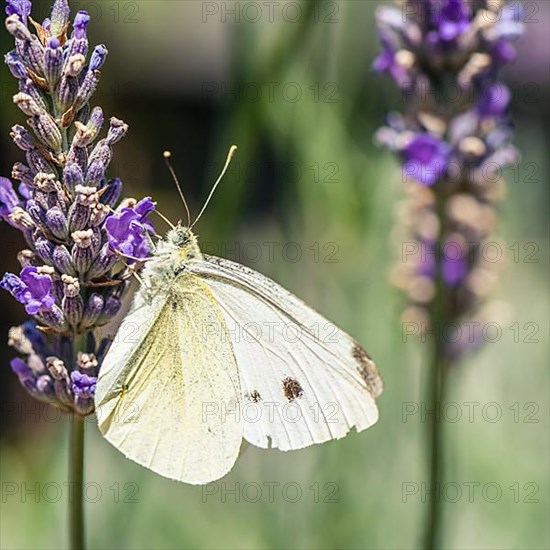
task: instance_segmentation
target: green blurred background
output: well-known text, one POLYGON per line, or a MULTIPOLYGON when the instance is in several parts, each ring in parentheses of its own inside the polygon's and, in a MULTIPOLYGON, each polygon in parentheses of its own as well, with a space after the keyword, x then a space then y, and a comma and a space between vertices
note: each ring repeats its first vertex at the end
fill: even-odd
MULTIPOLYGON (((203 489, 165 480, 127 460, 100 437, 92 418, 87 425, 87 532, 90 548, 418 548, 427 511, 425 429, 420 412, 404 417, 404 408, 422 404, 429 345, 401 334, 402 297, 389 285, 389 274, 401 251, 389 240, 402 190, 397 160, 373 144, 373 134, 389 110, 400 108, 400 96, 388 80, 369 71, 379 44, 373 21, 377 1, 295 2, 105 1, 73 3, 74 8, 87 8, 92 16, 89 34, 92 43, 105 42, 111 52, 94 102, 131 125, 128 137, 117 146, 111 172, 123 178, 127 196, 153 195, 164 214, 174 221, 184 215, 161 151, 171 149, 175 168, 196 214, 232 143, 240 147, 233 164, 197 229, 204 249, 250 265, 286 286, 362 342, 379 366, 387 388, 379 400, 380 421, 373 429, 340 440, 291 454, 247 448, 228 477, 203 489)), ((502 208, 499 236, 521 251, 516 259, 511 250, 495 297, 507 305, 498 319, 503 335, 451 372, 449 398, 463 415, 457 422, 445 422, 447 448, 445 457, 447 486, 443 492, 445 548, 549 548, 548 210, 549 84, 549 1, 526 2, 533 10, 517 61, 504 75, 513 92, 518 146, 524 156, 517 168, 507 171, 508 193, 502 208), (529 242, 536 245, 535 262, 525 263, 529 242)), ((7 364, 11 354, 2 335, 0 547, 5 548, 58 548, 66 545, 66 508, 67 424, 54 411, 37 405, 25 395, 7 364)), ((10 103, 16 86, 4 66, 1 70, 1 174, 9 175, 12 163, 22 158, 8 137, 10 126, 24 118, 10 103)), ((0 228, 2 270, 16 270, 15 254, 24 244, 4 223, 0 228)), ((22 307, 1 293, 1 334, 24 319, 22 307)), ((2 53, 11 48, 5 31, 1 33, 2 53)), ((50 2, 42 2, 36 18, 43 19, 50 2)))

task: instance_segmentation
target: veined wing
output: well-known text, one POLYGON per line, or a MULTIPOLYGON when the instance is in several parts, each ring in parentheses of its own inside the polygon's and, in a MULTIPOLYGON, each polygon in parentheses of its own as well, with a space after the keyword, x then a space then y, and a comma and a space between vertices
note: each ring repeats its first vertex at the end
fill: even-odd
POLYGON ((342 437, 354 427, 360 432, 377 422, 378 412, 375 400, 382 392, 383 386, 375 364, 356 341, 293 295, 266 277, 237 263, 215 257, 205 256, 204 261, 189 264, 190 271, 201 276, 212 290, 223 310, 225 323, 231 337, 240 375, 243 398, 244 437, 251 443, 264 448, 270 446, 285 450, 296 449, 342 437))
POLYGON ((115 341, 103 364, 96 389, 96 408, 99 427, 106 439, 132 460, 166 477, 194 484, 200 484, 219 479, 231 469, 237 458, 242 440, 243 430, 239 415, 230 413, 240 408, 240 388, 238 370, 222 312, 209 288, 198 277, 185 273, 178 276, 171 288, 148 304, 140 297, 124 323, 137 326, 134 342, 115 341), (205 336, 204 328, 214 323, 219 327, 219 332, 205 336))

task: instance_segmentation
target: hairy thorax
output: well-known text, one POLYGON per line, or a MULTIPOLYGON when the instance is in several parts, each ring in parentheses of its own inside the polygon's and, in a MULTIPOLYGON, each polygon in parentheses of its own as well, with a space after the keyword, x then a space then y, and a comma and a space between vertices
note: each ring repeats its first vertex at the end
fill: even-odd
POLYGON ((158 244, 151 260, 147 263, 143 273, 143 279, 149 295, 154 295, 161 293, 169 292, 176 277, 181 273, 185 271, 185 267, 191 262, 201 260, 202 256, 196 237, 189 228, 179 225, 168 232, 166 238, 158 244))

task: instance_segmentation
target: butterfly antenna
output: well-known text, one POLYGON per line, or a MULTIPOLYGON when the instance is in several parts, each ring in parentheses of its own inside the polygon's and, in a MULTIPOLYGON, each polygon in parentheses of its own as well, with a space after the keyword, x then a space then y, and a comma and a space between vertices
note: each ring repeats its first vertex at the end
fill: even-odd
POLYGON ((171 157, 171 151, 164 151, 163 156, 165 160, 167 166, 172 176, 176 186, 185 208, 187 217, 187 225, 191 224, 191 217, 189 207, 175 172, 169 160, 171 157))
POLYGON ((233 156, 237 149, 237 145, 232 145, 229 151, 222 171, 218 178, 214 184, 200 212, 195 220, 190 227, 191 228, 198 222, 204 212, 210 201, 217 187, 221 181, 227 170, 231 161, 233 156))
POLYGON ((175 225, 165 216, 159 211, 156 209, 153 211, 162 219, 173 229, 175 229, 175 225))

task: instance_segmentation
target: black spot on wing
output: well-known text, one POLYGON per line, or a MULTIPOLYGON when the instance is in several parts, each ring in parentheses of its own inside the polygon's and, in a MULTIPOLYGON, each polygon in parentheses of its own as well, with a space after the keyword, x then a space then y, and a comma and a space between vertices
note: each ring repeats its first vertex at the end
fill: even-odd
POLYGON ((301 386, 297 380, 290 377, 284 378, 282 382, 283 391, 285 396, 289 402, 293 400, 302 396, 303 394, 303 390, 301 386))
POLYGON ((353 358, 356 360, 358 367, 358 371, 365 383, 369 392, 373 398, 379 397, 383 391, 383 383, 376 366, 374 362, 363 348, 358 343, 354 343, 352 351, 353 358))
POLYGON ((253 403, 257 403, 262 399, 260 394, 257 389, 252 391, 252 392, 245 394, 245 396, 249 401, 253 403))

